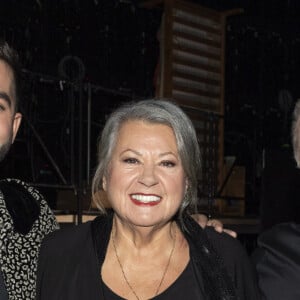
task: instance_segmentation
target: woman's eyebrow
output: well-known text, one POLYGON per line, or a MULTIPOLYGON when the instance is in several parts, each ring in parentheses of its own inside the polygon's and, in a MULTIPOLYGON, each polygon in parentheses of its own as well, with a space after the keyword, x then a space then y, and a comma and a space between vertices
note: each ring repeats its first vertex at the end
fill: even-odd
POLYGON ((169 152, 165 152, 158 155, 161 157, 168 155, 172 155, 176 157, 177 157, 175 153, 171 151, 167 151, 169 152))
POLYGON ((120 153, 123 154, 127 152, 132 152, 137 155, 139 156, 143 155, 141 153, 135 150, 128 148, 124 150, 120 153))

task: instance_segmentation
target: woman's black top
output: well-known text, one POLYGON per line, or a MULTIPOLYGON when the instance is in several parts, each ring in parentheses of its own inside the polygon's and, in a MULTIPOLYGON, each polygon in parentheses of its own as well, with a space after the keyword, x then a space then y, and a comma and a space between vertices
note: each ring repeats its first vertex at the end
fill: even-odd
MULTIPOLYGON (((37 291, 37 300, 80 300, 84 299, 95 300, 104 299, 104 289, 101 283, 101 271, 111 234, 113 215, 97 217, 94 221, 85 223, 74 227, 69 227, 47 236, 43 242, 40 253, 38 270, 37 291)), ((254 300, 259 299, 257 284, 249 258, 245 250, 237 240, 225 234, 220 234, 211 229, 202 230, 200 226, 187 215, 184 220, 184 228, 177 222, 188 243, 190 251, 190 263, 192 267, 192 279, 196 284, 188 283, 186 279, 181 278, 179 283, 171 287, 165 293, 171 293, 173 288, 177 289, 179 284, 184 291, 184 297, 179 297, 177 293, 174 297, 167 297, 175 300, 192 299, 185 294, 189 291, 200 292, 205 296, 197 299, 214 300, 254 300), (193 284, 192 288, 188 288, 187 284, 193 284)), ((181 277, 191 276, 189 272, 181 277)), ((162 297, 164 293, 158 296, 162 297)))
MULTIPOLYGON (((197 283, 191 262, 189 262, 186 267, 182 273, 175 281, 171 286, 161 293, 154 297, 150 300, 159 300, 180 299, 197 300, 201 299, 205 299, 197 283)), ((113 292, 101 279, 101 284, 103 289, 104 299, 107 300, 125 300, 113 292)))

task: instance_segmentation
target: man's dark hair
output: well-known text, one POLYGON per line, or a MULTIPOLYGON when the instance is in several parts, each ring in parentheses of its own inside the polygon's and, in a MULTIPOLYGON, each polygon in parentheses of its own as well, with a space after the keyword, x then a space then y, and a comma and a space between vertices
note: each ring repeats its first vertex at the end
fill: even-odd
POLYGON ((5 41, 0 39, 0 60, 4 61, 10 68, 12 72, 13 76, 12 82, 13 94, 14 92, 13 96, 15 101, 14 107, 16 113, 17 112, 19 107, 20 101, 20 72, 19 57, 16 51, 5 41))

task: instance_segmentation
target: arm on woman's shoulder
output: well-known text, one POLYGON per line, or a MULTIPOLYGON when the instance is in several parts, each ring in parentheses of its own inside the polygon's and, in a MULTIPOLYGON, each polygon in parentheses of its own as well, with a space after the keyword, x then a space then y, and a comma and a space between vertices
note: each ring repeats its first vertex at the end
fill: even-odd
POLYGON ((231 236, 235 238, 237 237, 237 233, 235 231, 225 228, 224 228, 223 224, 220 220, 214 219, 210 219, 204 214, 193 214, 192 217, 203 229, 207 226, 213 227, 218 233, 224 232, 231 236))

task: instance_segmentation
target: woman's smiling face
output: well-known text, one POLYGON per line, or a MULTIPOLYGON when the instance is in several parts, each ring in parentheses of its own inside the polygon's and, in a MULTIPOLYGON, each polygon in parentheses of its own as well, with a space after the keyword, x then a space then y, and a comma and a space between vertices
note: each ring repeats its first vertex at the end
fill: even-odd
POLYGON ((184 172, 178 151, 175 136, 172 129, 169 126, 141 121, 138 120, 125 122, 120 129, 117 141, 112 156, 107 176, 103 178, 103 187, 106 192, 111 205, 118 217, 132 225, 145 227, 162 225, 171 219, 178 210, 183 199, 187 184, 184 172))

